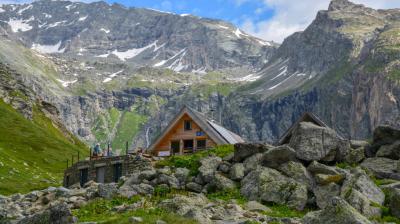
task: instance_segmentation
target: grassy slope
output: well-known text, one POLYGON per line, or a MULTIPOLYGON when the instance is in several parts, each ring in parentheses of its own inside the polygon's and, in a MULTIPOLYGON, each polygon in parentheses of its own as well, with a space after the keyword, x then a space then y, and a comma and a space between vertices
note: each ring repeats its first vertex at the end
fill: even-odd
POLYGON ((27 120, 10 106, 0 100, 0 194, 9 194, 19 192, 27 192, 36 189, 42 189, 50 185, 57 185, 61 184, 63 172, 66 166, 66 159, 80 152, 82 156, 89 154, 85 145, 71 135, 66 136, 52 124, 51 120, 46 117, 40 110, 34 108, 34 116, 33 121, 27 120))

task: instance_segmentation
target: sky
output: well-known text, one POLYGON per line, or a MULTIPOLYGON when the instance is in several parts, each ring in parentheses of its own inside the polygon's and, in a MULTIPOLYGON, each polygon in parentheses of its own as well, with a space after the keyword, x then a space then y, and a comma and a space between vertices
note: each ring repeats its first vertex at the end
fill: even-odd
MULTIPOLYGON (((231 22, 246 32, 263 39, 280 43, 284 40, 284 38, 295 32, 304 30, 312 21, 319 10, 327 9, 329 4, 330 0, 233 0, 104 0, 110 3, 116 2, 129 7, 140 7, 149 8, 181 14, 192 14, 198 16, 225 20, 231 22)), ((370 7, 378 9, 395 8, 400 8, 400 0, 353 0, 353 2, 363 4, 370 7)), ((0 0, 0 4, 11 3, 21 3, 28 2, 31 0, 0 0)), ((82 0, 85 2, 89 2, 93 0, 82 0)))

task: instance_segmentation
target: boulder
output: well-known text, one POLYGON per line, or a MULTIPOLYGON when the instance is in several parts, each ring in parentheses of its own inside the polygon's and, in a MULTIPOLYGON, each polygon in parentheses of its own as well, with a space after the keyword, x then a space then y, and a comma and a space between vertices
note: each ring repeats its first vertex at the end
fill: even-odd
POLYGON ((237 181, 241 180, 244 176, 244 165, 241 163, 237 163, 235 164, 231 167, 229 175, 230 179, 237 181))
POLYGON ((132 191, 139 193, 137 194, 146 195, 153 195, 154 193, 154 187, 148 184, 140 183, 142 184, 136 185, 132 185, 131 187, 132 191))
POLYGON ((394 160, 399 160, 400 158, 400 140, 393 143, 394 144, 386 145, 382 145, 379 149, 376 154, 377 157, 383 157, 388 158, 394 160))
POLYGON ((335 197, 340 195, 340 186, 337 184, 333 183, 329 183, 329 184, 321 186, 316 186, 313 191, 316 199, 317 206, 322 209, 326 208, 327 207, 330 200, 335 197))
POLYGON ((373 137, 373 144, 370 146, 366 147, 366 156, 369 157, 374 157, 375 155, 382 145, 388 145, 392 144, 400 139, 400 130, 394 129, 393 127, 387 126, 379 126, 374 130, 373 137))
POLYGON ((313 161, 307 168, 308 171, 313 174, 319 174, 334 175, 345 174, 346 172, 346 171, 337 167, 329 166, 313 161))
POLYGON ((390 211, 392 215, 398 218, 400 218, 400 188, 387 188, 386 193, 387 191, 387 200, 390 211))
POLYGON ((181 185, 185 185, 185 184, 188 180, 190 172, 190 170, 186 168, 177 168, 174 174, 174 175, 178 180, 181 185))
POLYGON ((142 223, 143 221, 144 220, 140 217, 130 217, 128 221, 131 223, 142 223))
POLYGON ((244 169, 245 174, 248 174, 250 171, 255 170, 259 167, 263 165, 262 164, 263 153, 257 153, 247 158, 243 161, 244 169))
POLYGON ((159 207, 166 210, 170 212, 173 212, 179 215, 183 216, 187 214, 190 211, 194 209, 202 208, 203 207, 209 203, 209 201, 204 195, 200 194, 189 194, 189 196, 179 195, 175 195, 173 198, 164 200, 159 203, 158 207, 159 207))
POLYGON ((291 161, 288 162, 283 164, 279 166, 278 170, 282 173, 291 178, 302 184, 306 185, 309 190, 312 189, 315 184, 312 176, 309 172, 303 165, 302 163, 291 161))
POLYGON ((339 161, 343 160, 345 156, 348 152, 350 148, 349 142, 342 139, 338 135, 333 129, 325 127, 321 127, 314 124, 310 122, 301 122, 294 130, 289 144, 296 152, 296 158, 306 161, 314 161, 312 160, 329 162, 334 161, 339 161))
POLYGON ((190 191, 197 192, 195 193, 199 193, 201 192, 203 187, 201 187, 203 186, 194 182, 188 182, 190 183, 186 184, 186 189, 190 191))
POLYGON ((361 147, 357 148, 351 148, 348 153, 345 157, 344 161, 350 164, 357 164, 361 162, 361 161, 365 159, 365 152, 364 147, 361 147))
POLYGON ((27 217, 22 219, 17 223, 19 224, 40 224, 44 223, 61 224, 65 224, 76 223, 71 212, 66 203, 60 203, 50 207, 46 210, 40 213, 37 213, 32 216, 27 217))
POLYGON ((302 220, 302 224, 336 224, 340 223, 353 224, 372 224, 372 222, 361 214, 344 200, 339 197, 334 197, 324 209, 319 211, 310 212, 305 215, 302 220))
POLYGON ((373 158, 368 158, 361 163, 361 167, 368 170, 368 171, 372 173, 375 177, 383 179, 391 179, 400 180, 400 175, 398 172, 398 161, 389 159, 387 158, 379 157, 375 157, 373 158))
POLYGON ((202 178, 204 182, 209 183, 213 178, 218 167, 222 161, 223 160, 219 157, 214 156, 210 156, 201 159, 200 162, 201 165, 199 169, 199 174, 201 178, 202 178))
POLYGON ((250 200, 259 200, 281 204, 286 204, 290 207, 294 209, 303 210, 307 201, 307 188, 305 185, 283 175, 276 170, 270 168, 262 167, 249 173, 247 176, 245 176, 241 182, 241 194, 250 200))
POLYGON ((341 184, 345 177, 343 174, 331 175, 321 174, 317 174, 314 176, 317 184, 321 185, 325 185, 331 183, 341 184))
POLYGON ((229 162, 233 161, 234 156, 234 152, 230 153, 221 159, 224 161, 229 162))
POLYGON ((225 161, 221 163, 218 168, 218 171, 220 171, 227 174, 229 173, 231 168, 231 164, 228 162, 225 161))
POLYGON ((213 179, 210 183, 211 186, 218 190, 227 190, 236 188, 236 186, 235 182, 234 182, 228 178, 218 173, 216 173, 213 179))
POLYGON ((383 204, 385 200, 385 196, 382 190, 377 186, 375 184, 366 173, 365 171, 359 168, 351 169, 351 173, 344 182, 341 191, 341 197, 345 199, 349 203, 361 213, 368 217, 380 216, 381 212, 380 208, 383 204))
POLYGON ((117 188, 117 184, 115 183, 109 183, 105 184, 99 184, 98 187, 98 192, 99 196, 106 199, 110 199, 116 194, 118 190, 117 188))
POLYGON ((178 189, 179 187, 179 183, 178 179, 174 176, 172 176, 164 174, 161 174, 155 179, 155 183, 158 185, 165 184, 172 188, 178 189))
POLYGON ((350 144, 351 148, 355 149, 363 147, 362 148, 369 146, 370 144, 369 142, 361 140, 350 140, 350 144))
POLYGON ((291 161, 297 161, 296 156, 296 152, 290 147, 286 145, 282 145, 284 146, 279 146, 275 148, 273 148, 264 153, 262 160, 262 164, 265 166, 276 169, 277 168, 282 164, 291 161))
POLYGON ((270 212, 271 210, 271 209, 264 205, 256 201, 250 201, 248 202, 244 205, 244 208, 249 211, 260 212, 270 212))
POLYGON ((241 162, 248 157, 253 155, 257 153, 262 153, 268 151, 268 150, 273 147, 268 145, 263 144, 253 143, 238 143, 234 145, 234 154, 233 161, 237 162, 241 162))
POLYGON ((154 179, 157 175, 157 171, 154 169, 147 169, 149 170, 144 170, 139 173, 138 177, 139 181, 146 180, 150 181, 150 180, 154 179))

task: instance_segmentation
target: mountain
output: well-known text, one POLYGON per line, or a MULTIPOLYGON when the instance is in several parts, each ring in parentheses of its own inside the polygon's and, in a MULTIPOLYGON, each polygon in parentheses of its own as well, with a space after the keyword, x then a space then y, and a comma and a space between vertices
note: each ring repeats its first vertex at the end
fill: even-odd
MULTIPOLYGON (((181 101, 170 102, 165 111, 173 111, 180 106, 182 101, 203 112, 209 112, 210 105, 216 110, 213 114, 216 119, 232 130, 253 141, 264 141, 273 142, 278 139, 291 124, 306 111, 315 113, 323 120, 347 138, 363 139, 368 138, 375 127, 383 124, 400 127, 400 102, 399 49, 400 39, 399 33, 400 15, 400 9, 376 10, 344 0, 333 0, 327 10, 320 11, 313 22, 302 32, 295 33, 287 38, 276 51, 266 65, 259 71, 253 75, 257 79, 241 85, 228 96, 215 95, 202 103, 198 102, 199 95, 188 95, 181 101)), ((157 119, 161 121, 166 120, 171 116, 167 114, 160 114, 157 119)), ((157 123, 148 129, 157 130, 164 126, 157 123)))
POLYGON ((122 150, 129 141, 129 147, 146 146, 157 136, 183 104, 187 104, 211 117, 248 140, 273 142, 305 111, 314 112, 344 136, 355 138, 367 138, 375 127, 381 124, 399 126, 399 112, 398 37, 399 9, 376 10, 344 0, 333 0, 328 10, 320 11, 315 19, 307 29, 289 36, 281 45, 260 40, 223 21, 201 18, 190 15, 179 15, 147 9, 131 8, 99 2, 90 4, 75 2, 46 0, 22 5, 3 5, 0 14, 0 50, 0 59, 22 75, 24 84, 34 89, 36 94, 45 101, 50 102, 58 109, 61 122, 72 132, 87 143, 101 142, 104 147, 109 141, 113 149, 122 150))
POLYGON ((63 174, 63 170, 66 166, 67 159, 78 155, 84 156, 88 154, 88 149, 84 144, 67 130, 58 118, 58 110, 51 104, 38 98, 32 89, 24 84, 22 80, 22 76, 8 67, 7 65, 0 63, 0 106, 0 194, 7 194, 21 192, 25 192, 37 189, 42 189, 48 186, 60 184, 63 174))
MULTIPOLYGON (((127 8, 118 4, 109 5, 104 2, 98 2, 87 4, 77 2, 44 0, 22 5, 3 5, 0 17, 3 26, 8 34, 20 40, 28 47, 42 53, 52 53, 79 60, 109 60, 115 62, 124 62, 133 67, 153 66, 159 68, 168 68, 178 72, 189 71, 196 73, 202 73, 219 69, 245 68, 249 70, 255 70, 264 64, 269 58, 276 44, 250 36, 229 23, 217 20, 201 18, 190 15, 178 15, 149 9, 135 8, 127 8)), ((80 76, 83 71, 76 71, 80 76)))

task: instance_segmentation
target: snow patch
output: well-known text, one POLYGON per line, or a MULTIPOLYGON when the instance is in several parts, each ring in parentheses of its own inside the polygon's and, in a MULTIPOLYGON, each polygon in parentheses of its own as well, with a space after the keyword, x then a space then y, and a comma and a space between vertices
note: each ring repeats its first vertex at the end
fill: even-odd
POLYGON ((68 5, 64 7, 69 11, 74 7, 76 7, 72 4, 68 5))
POLYGON ((115 77, 119 74, 123 72, 125 70, 120 70, 120 71, 113 73, 108 77, 113 78, 115 77))
POLYGON ((184 17, 190 16, 190 14, 182 14, 179 16, 184 17))
POLYGON ((19 10, 18 13, 20 15, 25 11, 30 9, 34 6, 33 5, 29 5, 19 10))
POLYGON ((61 83, 63 87, 67 87, 72 84, 76 83, 78 80, 68 81, 66 81, 59 79, 56 80, 61 83))
POLYGON ((2 7, 1 5, 0 7, 0 13, 5 12, 5 11, 2 7))
POLYGON ((262 77, 260 76, 262 75, 251 74, 250 75, 244 76, 245 77, 231 79, 231 80, 239 82, 252 82, 257 80, 262 77))
POLYGON ((207 74, 205 66, 204 68, 200 68, 196 70, 192 70, 192 73, 199 74, 204 74, 202 75, 207 74))
POLYGON ((279 83, 269 88, 268 90, 272 90, 276 88, 285 82, 292 77, 298 73, 295 73, 291 75, 279 83))
POLYGON ((112 81, 112 78, 107 78, 103 80, 103 83, 106 83, 112 81))
POLYGON ((110 34, 110 30, 103 28, 101 28, 100 31, 102 31, 108 34, 109 32, 110 34))
POLYGON ((81 17, 77 20, 80 21, 85 21, 86 20, 88 16, 83 16, 85 17, 81 17))
POLYGON ((46 18, 52 18, 52 15, 46 13, 42 13, 45 17, 46 18))
POLYGON ((129 59, 133 58, 137 56, 146 50, 153 47, 156 49, 157 49, 157 41, 153 42, 153 43, 141 48, 135 48, 125 51, 121 51, 115 50, 111 53, 113 54, 119 58, 120 60, 125 61, 128 59, 129 59))
POLYGON ((296 75, 299 77, 302 76, 306 76, 306 74, 304 73, 300 73, 296 75))
POLYGON ((279 69, 281 71, 278 75, 271 79, 272 80, 274 80, 279 77, 283 75, 286 75, 287 73, 287 68, 289 67, 285 66, 279 69))
POLYGON ((248 36, 248 35, 243 33, 238 27, 234 33, 238 38, 243 38, 240 36, 248 36))
POLYGON ((65 49, 66 48, 60 49, 61 45, 62 42, 60 40, 57 44, 53 45, 40 45, 42 44, 33 43, 31 49, 35 50, 41 53, 47 54, 56 53, 64 53, 65 49))
POLYGON ((272 46, 270 45, 272 44, 267 41, 262 40, 258 39, 257 40, 261 45, 266 46, 272 46))
POLYGON ((221 25, 217 25, 221 28, 224 29, 229 29, 229 27, 221 25))
POLYGON ((154 67, 159 67, 164 65, 168 60, 163 60, 159 62, 155 64, 154 63, 154 67))
POLYGON ((64 20, 63 21, 59 21, 48 25, 47 28, 51 28, 56 27, 62 24, 64 24, 68 21, 64 20))
POLYGON ((10 19, 8 22, 9 25, 14 33, 19 32, 24 32, 28 31, 32 29, 32 26, 28 23, 33 20, 34 20, 34 17, 31 17, 31 18, 27 20, 17 19, 10 19))

